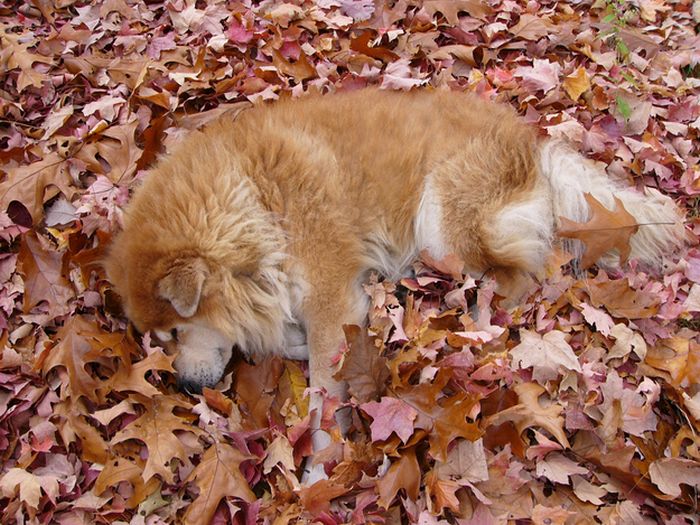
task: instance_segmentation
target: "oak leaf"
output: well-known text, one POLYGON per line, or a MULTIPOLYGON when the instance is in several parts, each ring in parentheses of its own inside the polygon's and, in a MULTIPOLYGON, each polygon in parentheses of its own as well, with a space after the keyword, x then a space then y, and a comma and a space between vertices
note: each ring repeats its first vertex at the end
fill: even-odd
POLYGON ((359 401, 364 402, 376 399, 385 391, 387 381, 390 375, 387 363, 387 359, 380 355, 381 349, 376 346, 378 338, 366 335, 366 331, 355 325, 344 325, 344 329, 348 350, 345 354, 340 368, 334 376, 336 380, 347 382, 349 393, 359 401))
POLYGON ((652 463, 649 468, 649 475, 651 480, 662 492, 670 497, 669 499, 681 496, 681 483, 694 487, 700 487, 700 462, 681 458, 663 458, 652 463))
POLYGON ((350 49, 379 60, 386 62, 391 62, 396 60, 400 57, 390 50, 380 46, 370 46, 370 41, 373 36, 373 32, 370 30, 365 30, 356 37, 350 39, 350 49))
POLYGON ((62 438, 65 443, 79 442, 81 451, 81 457, 83 461, 105 464, 109 460, 108 444, 96 428, 87 422, 88 412, 81 402, 71 399, 71 402, 64 401, 54 405, 54 414, 58 419, 57 426, 62 438))
POLYGON ((378 480, 376 485, 379 496, 378 504, 384 508, 388 509, 399 490, 404 490, 407 497, 413 500, 417 499, 419 492, 421 478, 421 474, 414 447, 404 451, 398 461, 394 462, 383 476, 378 480))
POLYGON ((494 11, 487 3, 476 0, 428 0, 423 3, 423 7, 432 18, 436 12, 442 13, 450 26, 459 26, 459 13, 464 12, 476 18, 484 19, 494 11))
POLYGON ((486 418, 483 426, 498 425, 506 421, 512 421, 520 434, 528 427, 540 427, 550 432, 564 448, 569 448, 569 442, 563 429, 564 419, 561 414, 563 410, 561 405, 553 403, 548 406, 543 406, 538 399, 546 391, 543 387, 535 383, 522 383, 513 387, 518 395, 520 403, 486 418))
POLYGON ((332 500, 346 493, 351 490, 332 480, 320 480, 308 487, 301 489, 299 493, 299 500, 304 509, 313 516, 317 516, 328 511, 332 500))
POLYGON ((62 275, 63 254, 57 251, 50 250, 43 246, 36 234, 30 231, 24 234, 18 258, 18 270, 23 276, 25 281, 23 313, 29 313, 33 307, 43 301, 47 301, 50 313, 54 316, 61 316, 70 310, 70 301, 75 296, 75 292, 66 278, 62 275))
POLYGON ((429 434, 430 452, 431 456, 443 462, 447 455, 447 449, 452 440, 461 437, 473 442, 482 435, 476 423, 468 422, 467 417, 477 401, 464 394, 458 394, 446 399, 437 400, 441 394, 441 384, 421 384, 407 389, 397 390, 397 397, 412 407, 418 414, 415 421, 414 428, 423 429, 429 434))
POLYGON ((440 513, 446 508, 454 512, 459 512, 459 501, 455 492, 461 488, 459 484, 449 479, 442 479, 435 470, 431 470, 425 477, 425 483, 426 493, 431 504, 428 509, 435 513, 440 513))
POLYGON ((217 442, 207 449, 200 462, 188 477, 188 481, 194 481, 199 489, 199 493, 195 500, 190 504, 184 516, 184 523, 194 525, 210 523, 221 500, 227 497, 236 497, 250 503, 256 499, 240 469, 241 463, 250 457, 228 444, 221 442, 217 442))
POLYGON ((182 403, 174 396, 157 395, 151 398, 138 398, 138 402, 144 406, 145 411, 143 415, 132 422, 114 436, 110 443, 115 444, 131 439, 136 439, 142 441, 148 449, 148 457, 143 472, 143 478, 147 483, 155 474, 160 475, 163 480, 169 483, 174 483, 174 475, 170 464, 173 459, 178 459, 185 465, 189 463, 187 448, 174 432, 182 431, 200 434, 200 430, 189 422, 173 413, 176 408, 182 408, 182 403))
POLYGON ((604 306, 610 314, 616 317, 631 319, 641 319, 651 317, 657 313, 660 302, 660 296, 633 289, 627 278, 610 280, 605 276, 603 271, 595 279, 585 281, 585 289, 589 296, 591 305, 598 307, 604 306))
POLYGON ((631 249, 629 242, 632 235, 637 232, 639 225, 636 220, 625 208, 621 200, 614 196, 615 206, 614 210, 609 210, 588 192, 584 196, 590 207, 591 218, 586 223, 579 223, 561 216, 558 232, 559 237, 566 237, 581 240, 585 245, 585 251, 581 260, 582 269, 588 268, 608 252, 614 249, 619 253, 620 261, 625 262, 630 255, 631 249))
POLYGON ((69 201, 73 196, 76 190, 71 186, 72 182, 68 162, 57 153, 53 152, 47 155, 41 160, 30 164, 8 169, 7 177, 2 183, 0 190, 0 210, 4 211, 12 201, 19 201, 28 209, 35 224, 39 223, 44 214, 43 204, 61 192, 69 201))
POLYGON ((108 487, 115 487, 124 480, 131 484, 133 492, 126 502, 127 508, 133 508, 137 506, 158 488, 160 484, 157 478, 153 478, 146 483, 142 479, 143 466, 122 457, 112 457, 104 467, 95 481, 94 491, 97 495, 101 495, 106 491, 108 487))
POLYGON ((97 401, 100 399, 98 391, 98 381, 84 367, 92 360, 89 356, 92 350, 88 335, 96 331, 95 325, 82 316, 74 316, 60 329, 56 337, 59 342, 55 346, 46 348, 39 357, 36 364, 45 375, 54 368, 63 367, 67 375, 61 394, 63 398, 70 397, 77 400, 81 395, 93 401, 97 401))
POLYGON ((124 392, 129 391, 138 393, 146 397, 153 397, 161 394, 161 391, 148 381, 146 380, 145 375, 150 372, 157 370, 171 372, 175 371, 172 365, 175 357, 164 354, 162 350, 156 350, 145 358, 130 366, 123 365, 119 367, 114 375, 100 387, 104 395, 112 391, 124 392))

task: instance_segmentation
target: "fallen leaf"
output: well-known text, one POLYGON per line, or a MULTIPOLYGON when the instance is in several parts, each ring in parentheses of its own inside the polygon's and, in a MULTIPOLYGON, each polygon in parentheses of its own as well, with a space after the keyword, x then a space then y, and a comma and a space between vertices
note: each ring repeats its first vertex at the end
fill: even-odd
POLYGON ((533 367, 533 379, 539 383, 543 384, 547 381, 556 378, 562 373, 562 369, 581 372, 582 370, 577 358, 567 340, 566 334, 560 331, 554 330, 547 333, 543 336, 531 331, 520 329, 520 335, 521 343, 510 351, 514 368, 526 368, 533 367))
POLYGON ((590 79, 584 67, 579 67, 575 72, 570 75, 566 76, 562 84, 566 92, 572 100, 576 101, 583 93, 590 89, 590 79))
MULTIPOLYGON (((202 433, 199 429, 193 426, 186 420, 173 413, 176 408, 181 408, 183 404, 171 396, 157 395, 151 398, 139 397, 138 402, 144 406, 145 413, 117 433, 111 441, 112 444, 118 444, 130 439, 135 439, 143 442, 148 450, 148 457, 142 475, 145 482, 150 481, 154 475, 159 475, 166 483, 174 483, 174 477, 172 460, 176 459, 186 466, 189 462, 187 449, 175 432, 182 431, 197 434, 202 433)), ((216 463, 211 464, 216 467, 216 463)))
POLYGON ((404 451, 399 459, 392 464, 384 475, 376 482, 377 491, 379 495, 378 504, 384 508, 388 509, 399 490, 404 490, 407 497, 415 500, 418 497, 421 479, 420 470, 415 454, 415 450, 412 448, 404 451))
POLYGON ((18 258, 18 269, 25 279, 24 302, 24 312, 28 313, 38 304, 43 301, 47 301, 51 313, 55 316, 59 316, 68 312, 70 308, 70 302, 74 297, 75 293, 67 280, 63 275, 63 253, 48 249, 42 244, 35 233, 30 231, 22 235, 22 243, 18 258))
POLYGON ((382 397, 380 402, 371 402, 360 405, 361 409, 373 418, 370 427, 373 441, 380 441, 388 439, 393 432, 400 438, 402 442, 406 443, 413 433, 413 422, 417 416, 417 412, 409 405, 399 399, 388 397, 382 397))
POLYGON ((614 197, 616 207, 613 211, 609 210, 590 194, 586 193, 585 198, 590 207, 591 217, 586 223, 578 223, 561 216, 558 236, 582 240, 586 248, 581 260, 581 266, 585 269, 592 265, 605 254, 614 249, 619 253, 621 262, 626 261, 629 256, 631 249, 629 242, 632 235, 637 232, 639 226, 634 217, 627 212, 620 199, 614 197))
POLYGON ((188 507, 183 518, 183 523, 190 525, 198 525, 204 523, 211 523, 212 519, 221 500, 230 497, 239 498, 249 503, 256 499, 240 469, 241 463, 250 457, 225 442, 216 442, 206 450, 200 462, 188 477, 188 481, 194 482, 199 489, 199 494, 188 507))
POLYGON ((333 376, 336 380, 348 382, 348 392, 360 402, 365 402, 378 398, 385 390, 387 381, 390 375, 386 359, 381 354, 381 348, 376 347, 377 338, 366 335, 360 327, 355 325, 344 325, 344 330, 348 348, 338 372, 333 376))

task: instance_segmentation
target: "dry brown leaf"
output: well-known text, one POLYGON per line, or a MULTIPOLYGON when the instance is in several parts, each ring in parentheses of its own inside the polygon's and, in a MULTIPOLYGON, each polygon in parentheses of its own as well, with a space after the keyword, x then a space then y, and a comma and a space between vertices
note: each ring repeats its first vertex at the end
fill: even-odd
POLYGON ((183 431, 201 434, 201 430, 194 426, 187 420, 180 417, 172 412, 177 408, 183 408, 183 403, 174 396, 157 395, 151 398, 137 397, 133 398, 144 406, 145 413, 118 432, 111 441, 112 444, 118 444, 130 439, 136 439, 142 441, 148 449, 148 458, 142 474, 144 481, 148 482, 151 478, 157 474, 166 482, 173 483, 174 479, 172 460, 177 459, 183 464, 189 464, 189 454, 183 443, 174 432, 183 431))
POLYGON ((302 489, 299 493, 299 500, 304 509, 314 517, 329 510, 331 501, 332 500, 348 492, 349 489, 332 480, 321 480, 308 487, 302 489))
POLYGON ((399 490, 404 490, 407 497, 414 500, 418 497, 421 478, 421 474, 414 447, 403 451, 401 457, 389 467, 388 471, 377 481, 377 491, 379 495, 378 504, 384 508, 388 509, 399 490))
POLYGON ((484 419, 484 426, 498 425, 506 421, 512 421, 520 434, 528 427, 539 427, 545 429, 553 435, 562 446, 569 448, 569 442, 563 429, 564 421, 562 414, 563 407, 554 403, 545 407, 539 401, 540 396, 545 393, 545 388, 535 383, 524 383, 513 386, 518 395, 520 403, 484 419))
POLYGON ((632 288, 627 279, 608 280, 602 273, 594 280, 587 280, 583 285, 588 293, 591 304, 596 307, 604 306, 611 315, 622 318, 635 319, 649 318, 657 313, 660 302, 658 295, 645 294, 632 288))
POLYGON ((24 299, 24 312, 29 313, 35 306, 43 301, 47 301, 50 313, 55 316, 63 315, 70 310, 70 300, 74 298, 75 293, 69 282, 63 275, 63 254, 57 251, 46 249, 41 243, 35 232, 31 231, 23 235, 23 240, 18 257, 18 267, 25 280, 24 299))
POLYGON ((106 396, 110 391, 125 392, 129 391, 138 393, 146 397, 153 397, 163 393, 152 384, 146 380, 145 375, 150 372, 157 370, 171 372, 176 372, 172 365, 176 356, 169 356, 165 354, 160 350, 156 350, 145 358, 138 362, 130 366, 120 366, 114 375, 100 387, 106 396))
POLYGON ((590 79, 584 67, 579 67, 575 72, 565 78, 563 82, 563 86, 566 92, 572 100, 576 101, 581 95, 581 94, 590 89, 590 79))
POLYGON ((449 25, 456 26, 459 24, 459 13, 464 12, 474 17, 484 19, 493 12, 487 3, 477 0, 428 0, 423 3, 423 7, 433 18, 437 11, 443 14, 449 25))
POLYGON ((104 467, 95 481, 94 489, 97 495, 101 495, 106 491, 108 487, 116 487, 121 481, 127 481, 132 485, 133 493, 126 501, 127 508, 135 508, 159 487, 160 483, 157 478, 153 478, 145 484, 142 478, 143 466, 122 457, 112 457, 104 467))
POLYGON ((591 219, 585 223, 578 223, 564 217, 560 217, 561 224, 558 230, 558 236, 582 240, 586 248, 581 261, 582 268, 588 268, 609 251, 616 249, 619 254, 621 262, 626 261, 631 251, 629 243, 631 236, 637 231, 639 226, 635 218, 625 210, 621 200, 615 197, 615 207, 613 211, 609 210, 590 194, 586 193, 585 198, 590 207, 591 219))
POLYGON ((197 497, 189 506, 184 516, 184 524, 189 525, 198 525, 211 522, 221 500, 227 497, 235 497, 251 503, 256 499, 240 469, 240 464, 249 457, 227 443, 217 442, 207 449, 200 462, 190 475, 187 481, 194 481, 200 490, 197 497))
POLYGON ((360 402, 365 402, 376 399, 384 393, 387 381, 390 375, 386 358, 380 355, 382 349, 377 347, 378 338, 366 335, 366 331, 355 325, 344 325, 345 336, 348 348, 340 368, 334 376, 336 380, 348 382, 348 392, 360 402))
POLYGON ((43 374, 47 374, 56 367, 62 367, 68 376, 61 393, 63 399, 69 397, 76 401, 82 396, 95 402, 100 399, 98 389, 99 383, 85 367, 90 361, 89 355, 93 349, 87 336, 95 331, 95 325, 83 316, 74 316, 60 329, 57 335, 58 344, 44 350, 37 361, 36 366, 42 370, 43 374))
POLYGON ((350 39, 350 49, 371 57, 387 62, 391 62, 398 59, 398 55, 386 48, 379 46, 370 47, 369 44, 373 37, 373 31, 365 30, 356 37, 350 39))

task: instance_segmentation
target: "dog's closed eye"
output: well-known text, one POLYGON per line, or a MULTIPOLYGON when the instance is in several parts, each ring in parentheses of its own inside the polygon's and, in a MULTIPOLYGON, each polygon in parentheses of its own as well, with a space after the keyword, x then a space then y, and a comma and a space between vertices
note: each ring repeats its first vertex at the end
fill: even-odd
POLYGON ((178 342, 178 329, 176 328, 174 328, 170 330, 170 335, 173 341, 178 342))

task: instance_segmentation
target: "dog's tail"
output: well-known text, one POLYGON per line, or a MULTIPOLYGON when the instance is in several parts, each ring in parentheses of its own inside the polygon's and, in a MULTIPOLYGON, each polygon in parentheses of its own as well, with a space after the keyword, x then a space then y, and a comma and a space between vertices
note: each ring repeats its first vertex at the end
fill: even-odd
MULTIPOLYGON (((661 269, 664 256, 675 251, 689 240, 689 235, 685 228, 683 214, 671 198, 650 187, 643 193, 633 188, 621 186, 610 179, 602 168, 561 142, 550 140, 543 144, 540 150, 539 170, 541 174, 549 183, 551 190, 551 200, 555 226, 559 226, 559 217, 565 217, 577 222, 585 222, 590 219, 590 210, 584 196, 588 192, 604 206, 612 211, 615 207, 614 198, 620 199, 624 207, 636 220, 640 227, 630 240, 631 252, 630 257, 649 267, 661 269)), ((605 266, 618 266, 619 256, 611 255, 603 258, 599 263, 605 266)), ((574 255, 580 255, 581 243, 574 241, 574 255)))

